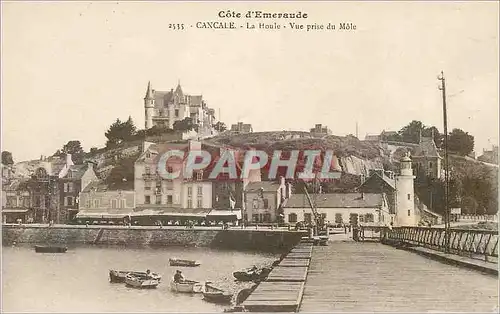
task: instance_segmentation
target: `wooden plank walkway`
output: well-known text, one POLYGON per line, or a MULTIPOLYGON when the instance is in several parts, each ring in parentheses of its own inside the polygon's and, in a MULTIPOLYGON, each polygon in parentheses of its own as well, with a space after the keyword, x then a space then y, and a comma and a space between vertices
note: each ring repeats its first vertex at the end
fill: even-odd
POLYGON ((248 298, 242 304, 247 311, 254 312, 297 312, 301 302, 304 289, 304 284, 306 280, 312 253, 312 245, 301 243, 289 252, 286 257, 282 259, 279 265, 275 266, 265 281, 260 283, 248 298))
POLYGON ((293 267, 286 267, 276 266, 267 277, 266 281, 273 282, 279 281, 284 282, 302 282, 306 280, 307 275, 308 267, 299 267, 301 266, 293 267))
POLYGON ((280 262, 279 266, 282 267, 308 267, 310 264, 310 259, 293 259, 285 258, 280 262))
POLYGON ((291 252, 293 253, 289 253, 286 257, 290 259, 310 259, 312 255, 312 252, 291 252))
POLYGON ((331 242, 329 246, 318 246, 314 247, 299 312, 426 312, 430 311, 449 312, 491 312, 498 308, 498 277, 484 274, 475 271, 445 264, 404 250, 399 250, 379 243, 331 242))
POLYGON ((262 282, 246 300, 243 304, 246 310, 253 312, 297 312, 300 302, 304 285, 304 282, 262 282))

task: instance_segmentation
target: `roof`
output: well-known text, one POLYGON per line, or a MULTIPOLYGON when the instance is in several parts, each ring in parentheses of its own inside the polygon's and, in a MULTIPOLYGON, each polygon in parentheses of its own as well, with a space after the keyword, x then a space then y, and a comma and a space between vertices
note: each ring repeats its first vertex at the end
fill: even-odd
POLYGON ((412 157, 436 157, 441 158, 441 157, 438 152, 437 148, 434 141, 432 137, 422 137, 420 142, 418 146, 414 149, 412 153, 412 157))
POLYGON ((63 179, 67 179, 78 180, 82 178, 88 168, 88 165, 84 164, 82 165, 74 165, 70 166, 70 167, 67 174, 63 177, 63 179), (71 171, 71 177, 68 177, 68 175, 71 171))
POLYGON ((124 209, 102 210, 95 210, 91 209, 89 210, 81 210, 77 213, 76 218, 124 218, 131 214, 132 213, 132 209, 124 209))
MULTIPOLYGON (((378 193, 334 193, 330 194, 311 194, 310 196, 317 208, 379 208, 383 203, 383 195, 378 193)), ((289 199, 286 206, 288 208, 308 208, 309 204, 305 194, 293 194, 289 199)))
POLYGON ((118 191, 133 192, 133 181, 132 184, 132 189, 116 189, 111 186, 107 184, 102 180, 97 180, 90 182, 82 191, 82 193, 97 192, 118 191))
POLYGON ((383 184, 387 185, 390 189, 394 190, 396 189, 394 180, 388 177, 384 174, 380 174, 379 172, 374 171, 372 175, 363 182, 360 187, 366 186, 370 182, 373 180, 380 180, 382 183, 383 184))
POLYGON ((272 181, 262 181, 258 182, 252 182, 248 184, 245 190, 247 192, 257 192, 262 189, 263 189, 264 192, 275 192, 279 189, 280 185, 279 183, 272 181))
POLYGON ((13 179, 8 182, 4 184, 2 184, 2 190, 5 191, 15 191, 28 190, 28 187, 29 179, 23 178, 21 179, 13 179))
POLYGON ((134 211, 130 216, 174 216, 195 217, 205 217, 210 211, 210 209, 190 209, 168 208, 146 208, 139 211, 134 211))
MULTIPOLYGON (((159 108, 168 106, 168 104, 174 101, 174 96, 178 96, 179 100, 183 103, 185 102, 191 106, 201 106, 203 102, 203 98, 202 95, 191 95, 185 94, 179 84, 175 90, 165 91, 161 91, 153 90, 154 97, 155 101, 155 107, 159 108)), ((148 86, 149 89, 149 83, 148 86)))

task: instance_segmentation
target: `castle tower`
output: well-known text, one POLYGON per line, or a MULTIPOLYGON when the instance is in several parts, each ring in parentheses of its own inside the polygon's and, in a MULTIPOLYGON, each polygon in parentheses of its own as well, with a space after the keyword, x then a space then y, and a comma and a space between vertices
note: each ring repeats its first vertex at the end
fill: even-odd
POLYGON ((414 177, 412 167, 412 162, 408 155, 405 155, 400 162, 400 174, 396 178, 396 208, 394 226, 417 226, 419 218, 415 210, 414 199, 414 177))
POLYGON ((145 129, 149 129, 153 127, 154 104, 154 90, 152 89, 150 81, 149 80, 146 94, 144 99, 145 113, 145 129))

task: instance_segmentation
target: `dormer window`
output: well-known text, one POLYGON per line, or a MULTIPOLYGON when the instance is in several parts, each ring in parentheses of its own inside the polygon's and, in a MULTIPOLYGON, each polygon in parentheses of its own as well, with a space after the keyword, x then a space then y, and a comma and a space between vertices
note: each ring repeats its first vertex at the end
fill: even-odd
POLYGON ((196 172, 196 180, 202 180, 203 178, 203 171, 200 171, 196 172))

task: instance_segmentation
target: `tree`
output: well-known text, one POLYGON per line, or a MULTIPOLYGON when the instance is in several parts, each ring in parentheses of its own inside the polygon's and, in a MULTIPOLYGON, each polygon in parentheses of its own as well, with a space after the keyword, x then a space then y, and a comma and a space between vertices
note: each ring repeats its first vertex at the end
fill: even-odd
POLYGON ((135 134, 136 128, 130 116, 126 122, 122 122, 118 119, 111 125, 105 135, 108 140, 107 141, 106 146, 109 147, 115 146, 125 141, 131 140, 135 134))
POLYGON ((467 155, 473 151, 474 147, 474 137, 466 132, 460 129, 453 129, 451 133, 449 133, 448 142, 448 149, 452 152, 456 153, 463 156, 467 155))
POLYGON ((392 138, 387 138, 390 140, 398 140, 409 143, 420 143, 420 137, 433 137, 435 143, 439 149, 442 145, 443 136, 435 126, 431 126, 427 127, 421 121, 413 120, 399 131, 397 136, 392 134, 392 138))
POLYGON ((73 163, 78 164, 82 164, 85 156, 85 153, 83 149, 79 140, 70 140, 64 145, 63 145, 62 149, 57 150, 53 156, 59 157, 63 157, 67 154, 71 154, 73 163))
POLYGON ((2 151, 2 164, 5 165, 10 165, 14 164, 12 153, 8 151, 2 151))
POLYGON ((433 137, 433 139, 437 147, 437 148, 441 148, 443 144, 443 141, 444 137, 435 126, 430 126, 432 127, 425 127, 422 132, 422 136, 425 137, 433 137))
POLYGON ((413 120, 413 121, 408 124, 408 125, 403 127, 399 132, 404 142, 413 143, 419 143, 419 142, 422 130, 423 131, 424 127, 423 123, 421 121, 413 120))
POLYGON ((225 132, 223 131, 227 130, 227 126, 222 122, 221 121, 217 122, 214 126, 213 124, 214 129, 218 131, 219 132, 225 132))
POLYGON ((193 123, 191 118, 189 117, 187 117, 182 120, 179 120, 175 122, 174 121, 173 128, 176 131, 186 132, 195 129, 195 125, 193 123))

